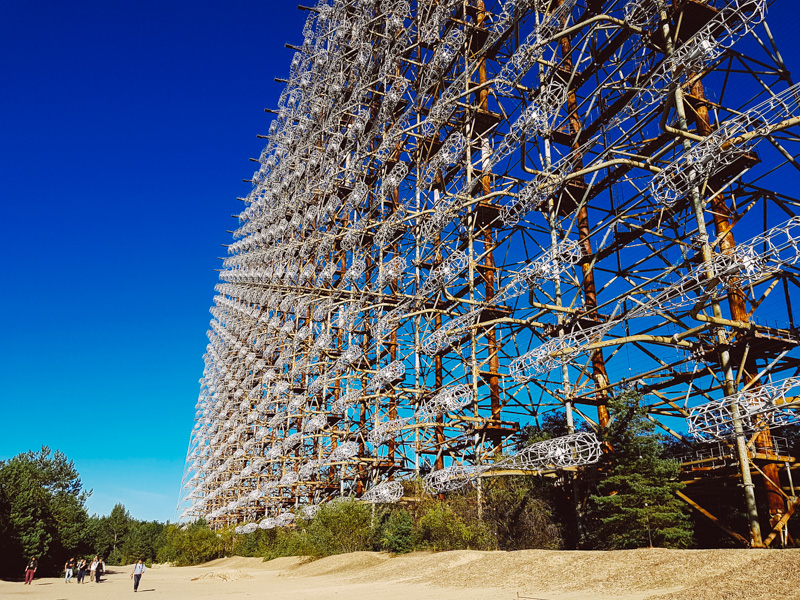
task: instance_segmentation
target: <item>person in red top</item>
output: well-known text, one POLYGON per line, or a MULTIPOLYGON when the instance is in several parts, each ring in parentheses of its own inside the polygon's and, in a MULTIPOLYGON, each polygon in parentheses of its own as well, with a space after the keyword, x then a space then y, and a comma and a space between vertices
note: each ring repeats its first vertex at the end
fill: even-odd
POLYGON ((31 584, 35 573, 38 567, 38 562, 37 557, 32 557, 27 564, 25 574, 25 584, 31 584))

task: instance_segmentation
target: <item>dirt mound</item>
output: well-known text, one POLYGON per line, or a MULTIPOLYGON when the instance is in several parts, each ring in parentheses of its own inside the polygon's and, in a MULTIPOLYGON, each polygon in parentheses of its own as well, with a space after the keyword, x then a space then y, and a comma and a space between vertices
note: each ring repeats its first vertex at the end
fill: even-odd
POLYGON ((289 572, 304 564, 305 564, 312 560, 308 557, 279 557, 266 562, 263 562, 258 566, 259 570, 268 571, 289 572))
POLYGON ((451 572, 457 574, 471 571, 471 564, 482 559, 486 554, 495 554, 480 551, 461 550, 440 553, 426 552, 418 552, 397 556, 374 566, 369 572, 358 574, 350 579, 356 582, 368 582, 375 579, 421 583, 425 584, 430 583, 438 585, 442 573, 451 572))
POLYGON ((302 577, 312 577, 330 575, 340 576, 349 578, 354 575, 365 572, 372 573, 375 568, 382 564, 393 560, 390 555, 384 553, 370 552, 356 552, 352 553, 331 556, 312 561, 299 564, 286 573, 288 575, 302 577))
POLYGON ((213 560, 198 566, 201 568, 229 569, 259 569, 264 563, 263 558, 243 557, 235 556, 213 560))
MULTIPOLYGON (((742 600, 773 600, 777 598, 784 600, 800 600, 800 550, 784 550, 776 551, 751 551, 753 558, 745 563, 741 563, 734 568, 721 569, 714 575, 705 574, 697 577, 694 584, 685 586, 681 590, 666 594, 650 596, 650 600, 727 600, 731 599, 742 600)), ((742 551, 728 551, 733 553, 742 551)))
POLYGON ((191 578, 191 581, 214 579, 225 581, 237 581, 253 579, 253 576, 245 572, 238 570, 214 570, 196 577, 191 578))
POLYGON ((297 559, 281 559, 283 574, 290 577, 333 577, 343 582, 358 584, 385 582, 426 585, 444 588, 517 590, 521 596, 538 597, 555 594, 561 597, 579 598, 584 591, 591 590, 593 597, 622 597, 658 600, 685 600, 775 599, 775 581, 784 594, 781 598, 800 600, 800 550, 763 551, 753 550, 685 550, 640 549, 614 552, 526 550, 513 552, 454 551, 438 553, 418 552, 394 557, 383 553, 363 552, 334 556, 304 563, 297 559))

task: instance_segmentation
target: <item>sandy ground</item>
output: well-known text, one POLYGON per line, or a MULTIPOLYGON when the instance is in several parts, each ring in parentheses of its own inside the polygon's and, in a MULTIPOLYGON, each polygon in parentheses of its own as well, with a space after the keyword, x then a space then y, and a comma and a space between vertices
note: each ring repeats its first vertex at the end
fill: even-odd
MULTIPOLYGON (((510 600, 525 599, 548 600, 800 600, 800 550, 685 550, 642 549, 630 551, 604 552, 545 551, 492 552, 458 551, 439 553, 416 553, 395 557, 379 553, 362 552, 331 557, 311 562, 298 558, 281 558, 266 563, 254 558, 227 558, 193 567, 153 566, 143 577, 138 594, 145 594, 145 600, 184 600, 249 597, 276 600, 336 599, 341 600, 430 600, 510 600)), ((110 599, 132 596, 131 567, 112 567, 103 583, 65 584, 63 579, 37 578, 32 586, 0 580, 0 599, 30 598, 39 600, 110 599)))

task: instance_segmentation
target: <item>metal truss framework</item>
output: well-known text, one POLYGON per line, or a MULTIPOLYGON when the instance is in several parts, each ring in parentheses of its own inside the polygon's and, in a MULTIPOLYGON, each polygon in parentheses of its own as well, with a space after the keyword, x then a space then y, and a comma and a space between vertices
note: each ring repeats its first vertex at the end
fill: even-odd
MULTIPOLYGON (((634 387, 644 396, 651 419, 678 437, 698 405, 741 406, 741 391, 799 373, 791 301, 798 284, 799 202, 785 193, 797 171, 799 96, 766 23, 768 0, 320 0, 309 12, 270 131, 220 274, 184 481, 183 518, 204 517, 215 526, 241 523, 269 527, 344 493, 377 502, 396 498, 399 488, 386 482, 421 475, 437 491, 486 474, 523 423, 564 408, 570 432, 578 420, 597 430, 609 422, 608 397, 634 387)), ((753 453, 770 454, 769 427, 748 436, 734 409, 724 430, 737 446, 754 546, 761 543, 750 464, 753 453)), ((572 466, 595 461, 599 452, 566 440, 554 443, 572 466)), ((559 462, 531 456, 527 468, 561 468, 559 462)), ((767 464, 767 477, 781 484, 777 465, 767 464)), ((771 517, 790 509, 772 499, 771 517)))

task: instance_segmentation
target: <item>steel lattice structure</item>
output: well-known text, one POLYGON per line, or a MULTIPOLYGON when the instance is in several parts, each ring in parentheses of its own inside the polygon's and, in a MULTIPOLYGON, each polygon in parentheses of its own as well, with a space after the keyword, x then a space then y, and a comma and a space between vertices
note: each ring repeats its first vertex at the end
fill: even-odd
MULTIPOLYGON (((522 423, 564 406, 570 430, 578 418, 596 429, 608 424, 608 396, 634 386, 646 399, 649 413, 662 427, 679 435, 692 407, 736 394, 739 389, 797 373, 797 335, 790 310, 798 263, 798 201, 787 194, 787 178, 796 177, 798 95, 765 21, 768 0, 321 0, 309 13, 262 155, 221 270, 185 479, 184 517, 204 517, 216 526, 274 519, 290 508, 309 509, 340 494, 394 499, 399 488, 381 483, 414 475, 449 482, 484 474, 522 423), (780 325, 759 323, 761 313, 780 325)), ((742 473, 748 491, 747 441, 737 429, 742 473)))

